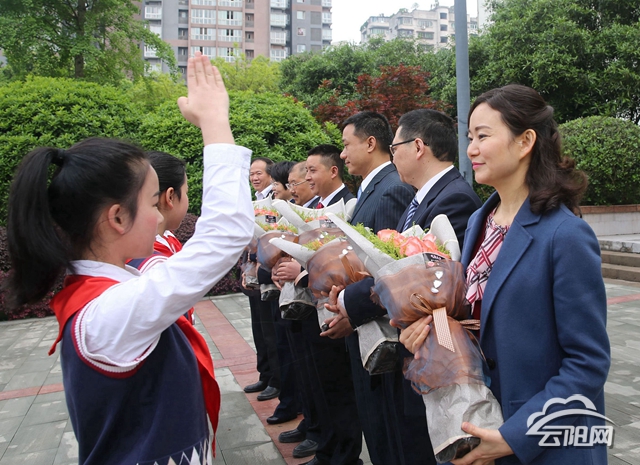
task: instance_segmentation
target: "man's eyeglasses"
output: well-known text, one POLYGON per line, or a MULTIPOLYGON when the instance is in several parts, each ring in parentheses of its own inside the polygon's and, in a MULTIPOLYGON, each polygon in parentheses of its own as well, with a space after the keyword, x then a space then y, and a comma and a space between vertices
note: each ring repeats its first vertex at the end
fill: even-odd
POLYGON ((410 143, 416 140, 416 138, 415 138, 413 139, 412 139, 396 143, 389 145, 389 148, 392 156, 395 155, 395 147, 401 145, 405 144, 410 143))
POLYGON ((306 180, 295 183, 289 183, 285 184, 286 188, 289 190, 307 182, 309 182, 306 180))

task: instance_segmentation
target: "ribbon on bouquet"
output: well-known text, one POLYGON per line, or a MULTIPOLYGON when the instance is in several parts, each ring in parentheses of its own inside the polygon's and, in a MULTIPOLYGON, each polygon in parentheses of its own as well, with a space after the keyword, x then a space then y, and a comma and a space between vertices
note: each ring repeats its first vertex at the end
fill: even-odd
MULTIPOLYGON (((410 297, 410 303, 416 310, 423 311, 433 316, 433 320, 436 331, 437 340, 439 345, 455 353, 455 350, 448 322, 448 317, 446 307, 441 307, 436 309, 432 309, 427 301, 421 294, 413 293, 410 297)), ((480 328, 480 320, 472 319, 458 321, 465 329, 478 331, 480 328)))

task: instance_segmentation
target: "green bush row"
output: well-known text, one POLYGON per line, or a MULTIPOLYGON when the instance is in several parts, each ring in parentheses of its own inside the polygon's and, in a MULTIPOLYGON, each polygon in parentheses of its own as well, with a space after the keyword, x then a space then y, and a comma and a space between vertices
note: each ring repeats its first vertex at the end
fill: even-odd
MULTIPOLYGON (((6 222, 9 186, 15 170, 22 157, 36 146, 68 147, 81 140, 91 136, 118 138, 134 142, 149 150, 163 150, 185 159, 188 163, 191 206, 189 211, 199 216, 201 206, 202 140, 198 129, 183 119, 176 104, 174 90, 154 93, 155 101, 151 102, 143 94, 145 90, 138 88, 125 89, 68 79, 38 77, 0 87, 0 225, 6 222)), ((271 93, 230 92, 231 124, 236 142, 252 150, 254 156, 268 156, 276 161, 303 159, 309 149, 318 144, 340 142, 340 133, 334 125, 321 126, 304 106, 291 98, 271 93)))

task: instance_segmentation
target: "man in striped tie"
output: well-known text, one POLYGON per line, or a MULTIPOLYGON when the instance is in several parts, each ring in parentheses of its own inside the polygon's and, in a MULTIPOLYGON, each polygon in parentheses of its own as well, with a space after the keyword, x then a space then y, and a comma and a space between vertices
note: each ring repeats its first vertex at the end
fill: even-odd
MULTIPOLYGON (((415 224, 428 229, 434 217, 440 214, 447 214, 461 245, 469 217, 481 204, 480 200, 453 165, 458 152, 456 131, 453 120, 441 112, 419 108, 404 115, 399 119, 399 127, 389 148, 401 180, 417 189, 417 193, 399 220, 395 230, 402 231, 415 224)), ((424 405, 421 397, 413 391, 408 381, 403 378, 401 366, 404 358, 412 355, 406 351, 398 362, 398 368, 394 373, 382 374, 388 430, 394 432, 392 436, 397 439, 392 448, 399 451, 397 465, 430 465, 436 463, 428 437, 424 405)), ((373 282, 372 277, 346 287, 338 301, 342 303, 332 307, 349 318, 352 324, 358 326, 375 316, 386 315, 386 310, 363 298, 369 295, 373 282)))

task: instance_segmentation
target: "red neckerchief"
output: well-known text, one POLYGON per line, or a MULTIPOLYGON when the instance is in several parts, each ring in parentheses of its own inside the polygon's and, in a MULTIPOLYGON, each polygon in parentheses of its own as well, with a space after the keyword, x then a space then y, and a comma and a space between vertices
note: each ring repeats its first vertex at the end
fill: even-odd
MULTIPOLYGON (((49 351, 49 355, 54 354, 57 343, 62 339, 64 328, 68 320, 89 303, 100 295, 107 289, 119 282, 103 277, 95 277, 80 275, 70 275, 65 278, 64 288, 56 294, 49 304, 56 316, 60 328, 58 337, 49 351)), ((212 449, 215 457, 215 434, 217 430, 221 399, 219 387, 215 378, 213 362, 205 339, 185 317, 181 316, 176 323, 183 332, 190 344, 196 357, 201 380, 206 409, 214 432, 214 439, 212 443, 212 449)))
POLYGON ((169 257, 182 249, 182 245, 180 241, 173 235, 162 235, 161 237, 169 244, 169 248, 168 246, 162 243, 157 240, 154 243, 154 251, 164 256, 169 257))

